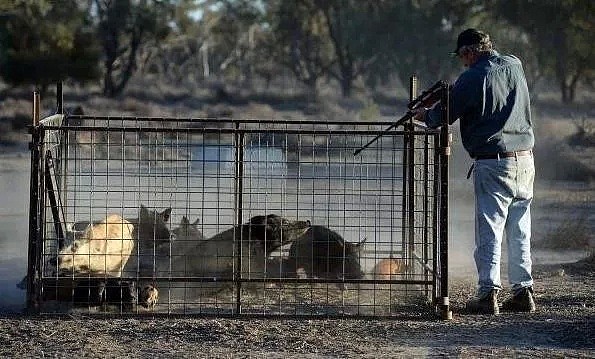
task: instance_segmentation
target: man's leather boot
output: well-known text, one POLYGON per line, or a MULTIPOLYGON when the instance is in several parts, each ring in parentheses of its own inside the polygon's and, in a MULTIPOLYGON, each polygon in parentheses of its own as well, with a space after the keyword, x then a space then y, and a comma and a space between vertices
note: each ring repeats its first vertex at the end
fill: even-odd
POLYGON ((533 296, 533 290, 531 287, 527 287, 521 289, 515 293, 513 297, 503 302, 502 309, 503 311, 514 312, 535 312, 536 308, 533 296))
POLYGON ((485 296, 473 299, 467 302, 466 308, 469 313, 478 314, 486 314, 499 315, 499 308, 497 300, 497 296, 498 290, 493 289, 485 296))

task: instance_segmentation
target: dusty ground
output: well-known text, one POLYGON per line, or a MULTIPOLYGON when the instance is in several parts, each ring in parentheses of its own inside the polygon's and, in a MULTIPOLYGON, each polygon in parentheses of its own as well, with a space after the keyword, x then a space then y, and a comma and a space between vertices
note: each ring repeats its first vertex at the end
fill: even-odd
POLYGON ((100 319, 81 316, 69 316, 60 318, 16 316, 5 316, 0 319, 0 356, 8 358, 37 357, 146 357, 281 357, 285 358, 350 357, 378 358, 383 357, 430 357, 439 356, 473 358, 498 357, 589 358, 595 356, 595 257, 584 260, 570 264, 539 266, 535 268, 537 312, 533 314, 502 314, 498 316, 472 315, 464 313, 464 303, 473 292, 474 284, 466 280, 455 280, 451 287, 451 306, 454 312, 453 321, 445 321, 429 317, 415 319, 403 318, 396 320, 333 319, 213 319, 191 318, 100 319))

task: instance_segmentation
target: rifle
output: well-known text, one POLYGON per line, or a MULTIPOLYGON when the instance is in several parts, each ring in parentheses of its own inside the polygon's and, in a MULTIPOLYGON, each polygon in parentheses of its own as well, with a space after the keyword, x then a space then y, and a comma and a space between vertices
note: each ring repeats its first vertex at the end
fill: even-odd
POLYGON ((423 92, 416 98, 407 105, 408 109, 407 113, 397 121, 381 132, 366 144, 354 152, 354 157, 381 137, 393 129, 403 124, 408 120, 412 118, 416 113, 412 112, 421 107, 429 107, 439 101, 440 101, 442 93, 441 89, 446 88, 444 81, 438 81, 431 87, 423 92))

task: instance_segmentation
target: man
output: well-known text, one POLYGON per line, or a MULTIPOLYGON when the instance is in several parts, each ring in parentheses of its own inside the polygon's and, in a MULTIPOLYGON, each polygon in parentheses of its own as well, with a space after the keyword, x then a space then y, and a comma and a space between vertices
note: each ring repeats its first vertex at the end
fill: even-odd
MULTIPOLYGON (((508 277, 514 296, 502 304, 502 311, 531 312, 535 311, 532 285, 530 244, 531 228, 530 206, 533 195, 534 167, 532 150, 534 141, 527 84, 521 62, 517 57, 501 55, 493 49, 489 35, 475 29, 468 29, 459 34, 454 55, 458 56, 466 68, 451 88, 450 99, 450 124, 459 119, 463 145, 473 159, 473 176, 476 207, 475 224, 475 249, 474 256, 478 273, 479 285, 477 298, 467 302, 467 310, 474 313, 499 314, 500 310, 497 299, 498 291, 502 289, 500 275, 500 263, 502 239, 506 236, 508 247, 508 277)), ((415 119, 424 121, 428 126, 434 128, 441 125, 441 115, 439 105, 431 109, 422 108, 416 111, 415 119)))

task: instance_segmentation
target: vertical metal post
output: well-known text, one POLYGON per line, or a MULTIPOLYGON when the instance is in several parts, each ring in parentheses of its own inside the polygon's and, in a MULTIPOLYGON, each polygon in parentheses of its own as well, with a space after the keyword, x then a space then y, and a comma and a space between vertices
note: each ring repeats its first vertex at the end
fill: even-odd
POLYGON ((440 173, 441 178, 440 189, 441 204, 440 213, 440 250, 440 299, 438 304, 440 308, 442 319, 452 319, 452 313, 449 308, 448 271, 448 211, 449 207, 448 184, 449 158, 451 153, 449 125, 450 121, 449 104, 449 91, 448 84, 442 83, 441 109, 442 121, 440 139, 440 150, 441 148, 440 159, 441 166, 440 173))
MULTIPOLYGON (((68 195, 66 179, 67 179, 68 168, 67 153, 69 146, 68 139, 69 135, 67 130, 60 130, 60 142, 54 158, 56 167, 54 168, 59 169, 59 176, 56 177, 60 194, 64 205, 68 203, 67 195, 68 195)), ((61 81, 56 84, 57 114, 63 114, 60 126, 69 125, 64 109, 63 86, 61 81)), ((66 221, 66 214, 64 219, 66 221)), ((67 209, 67 206, 63 207, 67 209)))
POLYGON ((439 289, 440 279, 438 268, 440 260, 440 253, 439 255, 440 245, 439 241, 440 235, 439 230, 440 202, 440 185, 441 181, 440 170, 440 136, 434 133, 433 138, 434 153, 433 160, 433 194, 433 212, 432 225, 433 231, 432 236, 433 266, 433 303, 437 303, 437 299, 440 295, 439 289))
MULTIPOLYGON (((408 187, 409 169, 408 165, 410 152, 408 150, 410 143, 410 136, 408 132, 408 124, 404 125, 405 132, 403 139, 403 151, 402 174, 402 249, 402 253, 406 255, 408 268, 411 268, 412 263, 410 259, 410 254, 408 254, 408 245, 407 245, 409 236, 407 230, 409 223, 408 217, 409 213, 409 206, 408 187)), ((410 103, 416 96, 417 90, 417 78, 415 74, 410 77, 409 88, 409 99, 410 103)), ((408 270, 406 274, 410 274, 408 270)))
MULTIPOLYGON (((408 140, 407 143, 407 180, 408 184, 407 193, 407 200, 408 236, 407 240, 408 244, 407 255, 407 267, 409 268, 408 273, 411 275, 415 274, 415 260, 414 256, 415 248, 415 138, 413 133, 414 127, 411 119, 405 126, 408 140)), ((410 97, 409 102, 413 101, 417 96, 417 77, 413 74, 410 79, 410 97)))
MULTIPOLYGON (((424 280, 428 281, 430 274, 427 268, 429 257, 429 241, 428 237, 429 227, 429 219, 430 213, 428 204, 430 195, 429 188, 429 174, 430 170, 429 163, 429 154, 430 150, 429 143, 429 138, 427 134, 424 136, 423 157, 423 193, 422 214, 423 212, 422 241, 423 246, 422 250, 423 274, 424 280)), ((430 289, 427 283, 424 287, 424 294, 428 298, 430 289)))
POLYGON ((236 239, 239 238, 239 242, 236 242, 237 250, 233 252, 236 257, 236 269, 234 275, 234 281, 236 285, 236 314, 241 314, 241 302, 242 276, 242 251, 243 247, 244 235, 242 228, 243 206, 243 186, 244 152, 244 133, 240 131, 240 121, 235 122, 235 132, 234 136, 235 148, 235 188, 234 193, 235 197, 234 201, 236 208, 236 227, 239 228, 239 233, 236 233, 236 239))
POLYGON ((64 113, 63 102, 63 86, 62 82, 58 82, 56 85, 56 94, 57 106, 56 113, 58 114, 62 114, 64 113))
POLYGON ((33 126, 37 127, 39 125, 40 117, 40 94, 38 91, 34 91, 33 96, 33 105, 32 118, 33 126))
POLYGON ((37 256, 39 243, 39 231, 41 225, 39 221, 39 199, 40 193, 39 189, 40 177, 40 136, 39 121, 40 105, 39 92, 35 91, 33 95, 32 125, 30 129, 32 140, 29 144, 31 155, 30 192, 29 215, 28 261, 27 274, 27 280, 26 303, 27 311, 33 312, 38 310, 39 300, 38 276, 39 272, 39 264, 37 260, 37 256))

